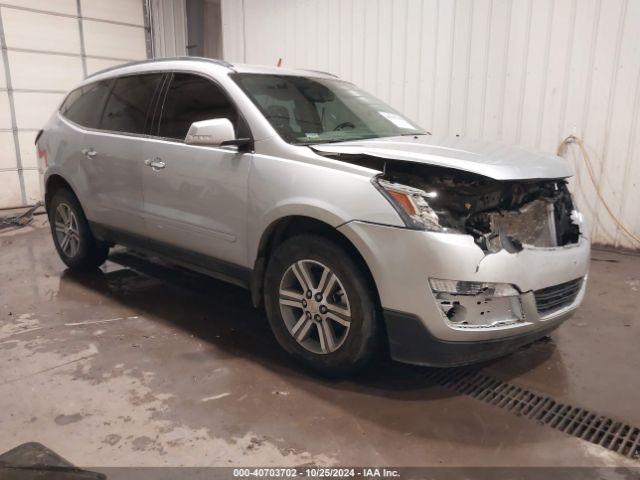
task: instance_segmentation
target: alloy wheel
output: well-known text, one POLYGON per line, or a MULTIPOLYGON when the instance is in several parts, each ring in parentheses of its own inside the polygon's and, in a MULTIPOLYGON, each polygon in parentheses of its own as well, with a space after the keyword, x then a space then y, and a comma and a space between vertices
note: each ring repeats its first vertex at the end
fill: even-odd
POLYGON ((282 317, 290 334, 304 349, 317 354, 327 354, 336 351, 346 340, 351 324, 351 310, 347 294, 340 279, 329 267, 315 260, 304 259, 294 262, 285 272, 280 283, 279 302, 282 317))
POLYGON ((73 258, 78 253, 80 246, 80 236, 77 218, 70 206, 65 203, 61 203, 57 206, 54 218, 54 226, 57 240, 61 250, 69 258, 73 258))

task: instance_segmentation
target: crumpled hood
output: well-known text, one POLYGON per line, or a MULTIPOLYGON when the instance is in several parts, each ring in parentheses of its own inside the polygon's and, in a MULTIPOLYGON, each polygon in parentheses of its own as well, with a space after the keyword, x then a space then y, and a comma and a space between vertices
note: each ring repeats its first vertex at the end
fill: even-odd
POLYGON ((396 160, 457 169, 478 174, 498 180, 550 179, 555 178, 565 178, 572 175, 567 161, 559 157, 518 146, 514 146, 456 137, 436 137, 428 135, 392 137, 368 140, 362 140, 325 144, 311 145, 313 150, 327 154, 358 154, 387 159, 396 160))

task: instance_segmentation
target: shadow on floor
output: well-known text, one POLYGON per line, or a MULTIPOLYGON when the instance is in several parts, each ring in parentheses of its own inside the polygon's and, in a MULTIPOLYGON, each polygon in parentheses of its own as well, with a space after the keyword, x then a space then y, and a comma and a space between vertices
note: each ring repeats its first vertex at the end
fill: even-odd
MULTIPOLYGON (((334 388, 368 392, 386 396, 394 396, 394 392, 405 392, 401 396, 406 399, 409 391, 419 391, 422 399, 431 385, 426 378, 433 369, 402 364, 389 360, 387 355, 383 354, 373 362, 371 366, 354 378, 344 381, 333 381, 318 377, 312 372, 295 362, 279 346, 272 334, 264 312, 253 308, 248 290, 190 271, 164 263, 155 258, 150 259, 124 251, 117 251, 110 256, 111 261, 126 268, 105 273, 102 269, 87 273, 79 273, 66 270, 62 275, 59 295, 64 296, 65 283, 78 283, 127 306, 150 314, 174 326, 184 330, 230 355, 246 357, 282 374, 293 376, 315 376, 317 380, 334 388)), ((524 369, 531 368, 546 361, 555 348, 553 343, 543 341, 544 345, 525 347, 530 353, 528 362, 517 362, 517 368, 510 368, 510 376, 516 376, 524 369)), ((480 370, 493 362, 473 366, 471 370, 480 370)), ((448 395, 439 388, 437 396, 448 395)))
MULTIPOLYGON (((321 406, 328 416, 321 420, 340 429, 341 422, 349 422, 354 436, 363 435, 369 423, 399 433, 403 442, 410 434, 412 442, 437 440, 450 444, 467 444, 483 448, 499 448, 505 441, 515 444, 536 444, 539 434, 522 434, 521 427, 510 426, 503 436, 490 434, 494 428, 503 432, 504 424, 498 408, 487 411, 488 406, 433 383, 429 378, 435 369, 398 364, 383 356, 356 377, 340 380, 320 378, 290 357, 276 342, 264 313, 253 308, 248 291, 203 275, 123 251, 115 251, 105 268, 88 273, 62 272, 58 289, 58 300, 75 302, 89 290, 107 303, 117 303, 167 327, 165 341, 172 342, 171 330, 181 330, 211 348, 181 351, 178 360, 189 360, 202 375, 204 365, 215 365, 227 359, 235 387, 247 391, 257 382, 261 393, 255 410, 246 408, 242 402, 228 403, 216 422, 225 422, 229 434, 240 436, 246 433, 247 425, 263 421, 264 411, 280 406, 268 386, 277 384, 299 395, 314 397, 310 405, 321 406)), ((170 386, 162 384, 163 392, 176 394, 176 402, 188 401, 191 408, 181 411, 180 420, 200 427, 206 411, 210 425, 217 425, 211 410, 205 410, 207 404, 194 408, 193 391, 184 396, 189 369, 188 363, 179 361, 170 367, 170 386)), ((516 376, 519 369, 534 368, 546 361, 555 349, 553 343, 540 343, 523 351, 508 375, 516 376)), ((295 419, 307 416, 305 402, 288 404, 288 415, 295 419)), ((90 371, 77 374, 93 380, 111 368, 103 363, 90 371)), ((167 343, 156 346, 155 355, 173 355, 167 343)), ((474 366, 478 371, 492 364, 474 366)))

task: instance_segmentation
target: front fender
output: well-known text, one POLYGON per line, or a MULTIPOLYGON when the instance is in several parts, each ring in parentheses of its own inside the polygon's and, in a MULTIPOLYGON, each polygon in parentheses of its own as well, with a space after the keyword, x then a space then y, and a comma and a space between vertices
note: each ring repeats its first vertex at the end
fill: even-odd
MULTIPOLYGON (((305 149, 305 155, 300 154, 294 159, 277 156, 256 154, 251 169, 248 188, 247 243, 247 265, 253 265, 257 257, 261 239, 273 223, 285 217, 296 216, 308 217, 336 228, 349 221, 360 220, 383 224, 404 225, 393 206, 371 185, 371 172, 349 172, 334 168, 335 161, 326 160, 305 149)), ((288 152, 282 152, 292 156, 297 150, 293 148, 288 152)))
POLYGON ((250 234, 248 239, 249 255, 249 265, 253 265, 257 257, 259 249, 265 235, 269 235, 275 225, 281 221, 289 217, 305 217, 320 221, 336 228, 349 221, 349 214, 343 209, 324 201, 309 197, 292 197, 277 203, 263 214, 256 224, 250 226, 250 234))

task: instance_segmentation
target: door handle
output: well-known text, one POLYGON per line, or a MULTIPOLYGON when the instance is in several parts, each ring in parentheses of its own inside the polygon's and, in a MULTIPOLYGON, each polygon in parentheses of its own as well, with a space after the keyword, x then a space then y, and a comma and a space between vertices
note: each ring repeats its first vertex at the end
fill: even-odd
POLYGON ((161 169, 165 169, 166 163, 159 158, 156 157, 155 159, 146 159, 144 162, 146 166, 150 166, 154 171, 157 171, 161 169))
POLYGON ((88 159, 92 159, 97 155, 97 151, 92 148, 85 148, 81 150, 82 154, 88 159))

